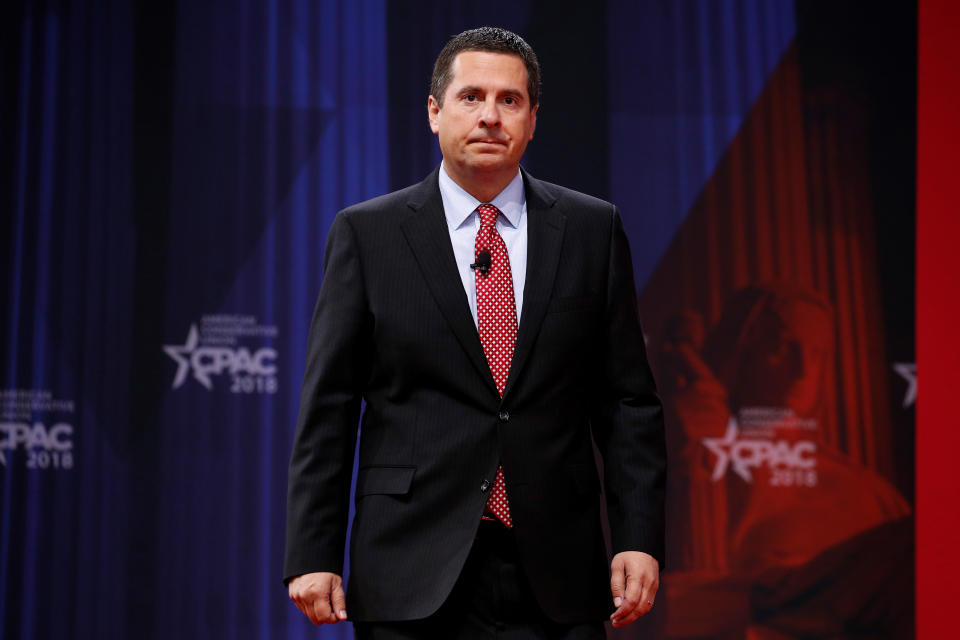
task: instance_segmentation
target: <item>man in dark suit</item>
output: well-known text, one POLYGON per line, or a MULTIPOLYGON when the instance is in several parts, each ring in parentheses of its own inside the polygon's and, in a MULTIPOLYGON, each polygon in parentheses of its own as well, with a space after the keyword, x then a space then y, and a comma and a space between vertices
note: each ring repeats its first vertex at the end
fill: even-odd
POLYGON ((612 204, 535 179, 518 167, 535 127, 540 85, 537 58, 524 40, 503 29, 481 28, 451 38, 436 61, 428 104, 429 122, 443 153, 443 164, 421 183, 340 211, 328 235, 323 282, 311 327, 299 418, 290 467, 285 575, 293 602, 316 624, 347 620, 347 604, 359 638, 491 637, 505 631, 531 638, 603 637, 602 620, 609 615, 615 627, 628 624, 653 607, 662 559, 665 458, 662 410, 647 362, 636 306, 632 264, 619 213, 612 204), (361 427, 349 586, 344 595, 342 579, 350 486, 361 398, 366 402, 361 427), (613 559, 608 572, 601 522, 600 485, 592 442, 601 454, 613 559))

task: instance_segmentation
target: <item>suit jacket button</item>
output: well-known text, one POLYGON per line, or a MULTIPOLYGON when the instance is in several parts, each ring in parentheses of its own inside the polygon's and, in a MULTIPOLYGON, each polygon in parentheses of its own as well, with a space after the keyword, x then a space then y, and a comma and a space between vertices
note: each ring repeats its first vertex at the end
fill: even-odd
POLYGON ((484 493, 488 491, 491 485, 490 484, 489 480, 485 479, 481 482, 480 489, 483 494, 484 493))
POLYGON ((507 422, 510 420, 510 416, 509 412, 505 411, 500 411, 499 416, 498 416, 500 421, 503 422, 507 422))

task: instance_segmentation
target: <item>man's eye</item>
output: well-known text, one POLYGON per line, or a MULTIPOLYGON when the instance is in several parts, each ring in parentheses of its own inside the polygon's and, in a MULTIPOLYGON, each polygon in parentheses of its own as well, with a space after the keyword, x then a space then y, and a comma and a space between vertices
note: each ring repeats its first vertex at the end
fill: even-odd
POLYGON ((513 105, 516 104, 516 99, 512 97, 506 97, 504 100, 505 104, 509 105, 513 105))
POLYGON ((464 96, 464 100, 469 102, 473 102, 476 101, 477 97, 475 94, 468 94, 464 96))

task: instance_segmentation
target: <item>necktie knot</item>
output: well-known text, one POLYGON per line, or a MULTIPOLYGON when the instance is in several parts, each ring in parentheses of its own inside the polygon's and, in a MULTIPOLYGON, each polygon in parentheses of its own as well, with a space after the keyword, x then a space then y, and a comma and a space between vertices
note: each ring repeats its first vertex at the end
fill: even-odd
POLYGON ((494 227, 499 210, 495 206, 488 204, 482 204, 478 206, 477 210, 479 214, 481 222, 481 228, 490 228, 494 227))

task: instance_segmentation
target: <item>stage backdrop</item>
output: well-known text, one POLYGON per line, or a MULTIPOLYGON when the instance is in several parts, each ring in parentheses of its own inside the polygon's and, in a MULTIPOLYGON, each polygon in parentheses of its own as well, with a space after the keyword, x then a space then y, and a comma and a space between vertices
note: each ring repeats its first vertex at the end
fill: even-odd
MULTIPOLYGON (((540 56, 545 81, 537 132, 523 163, 534 175, 617 202, 631 241, 642 318, 666 413, 670 458, 668 571, 654 613, 614 636, 626 638, 913 638, 913 408, 916 396, 913 312, 916 8, 777 1, 556 3, 518 0, 483 3, 330 0, 171 2, 150 8, 109 1, 24 4, 3 20, 0 107, 3 205, 0 409, 0 635, 4 638, 318 638, 281 584, 286 476, 309 320, 319 287, 325 235, 338 209, 420 180, 440 159, 424 113, 432 60, 450 34, 491 22, 524 34, 540 56)), ((321 629, 319 638, 350 638, 349 623, 321 629)))

